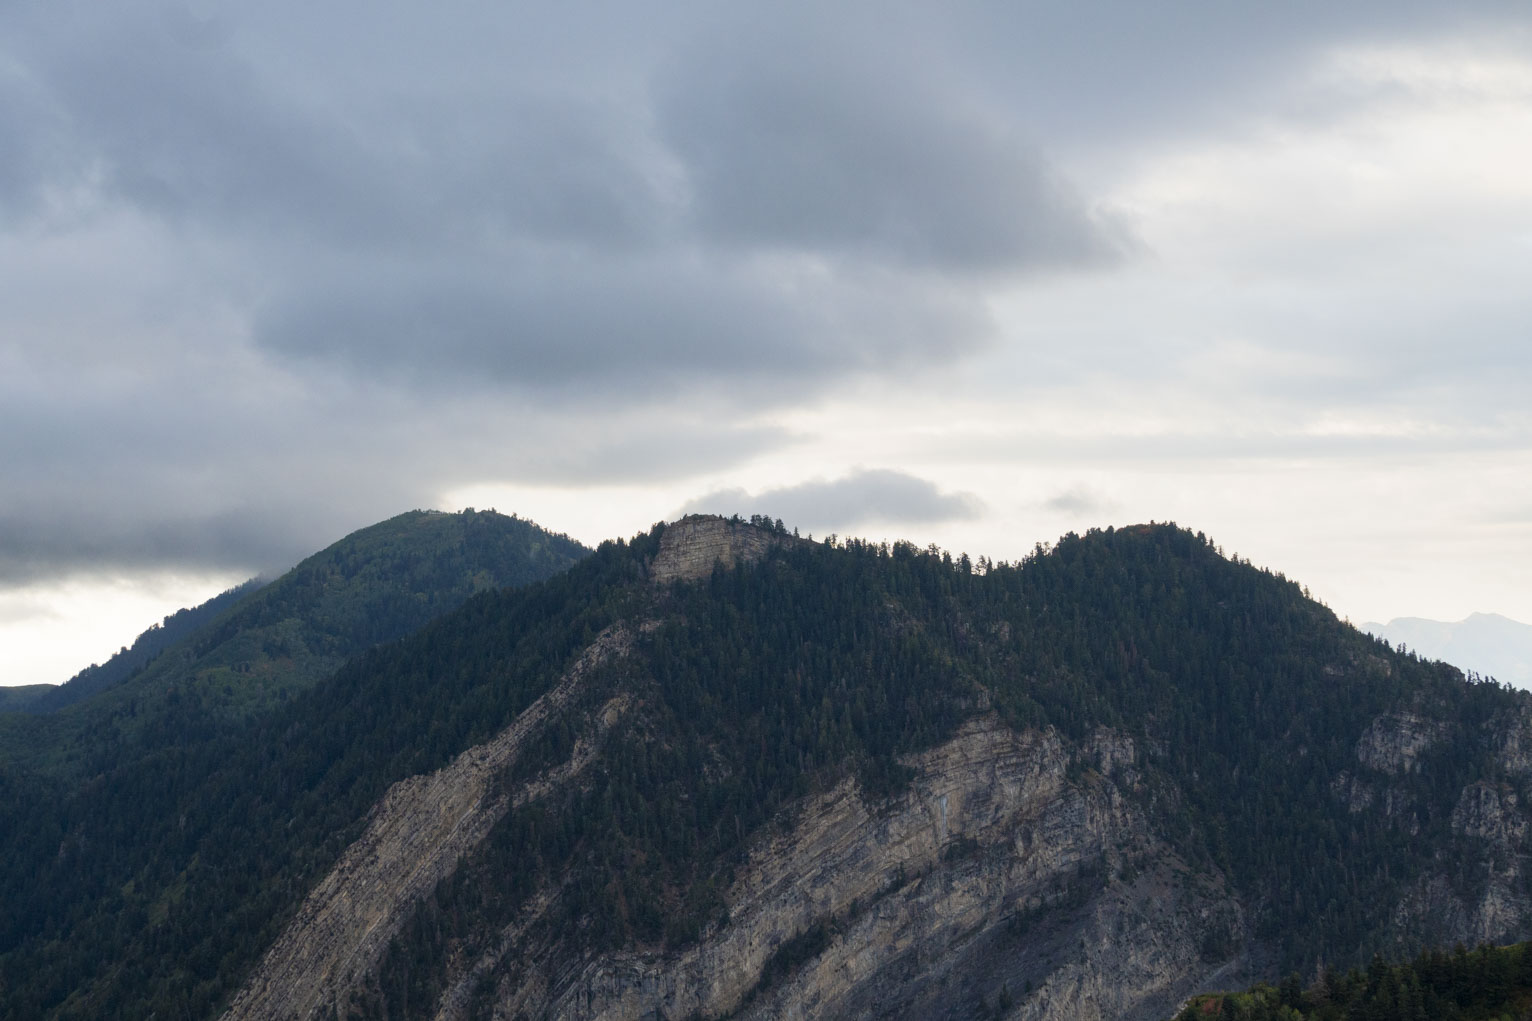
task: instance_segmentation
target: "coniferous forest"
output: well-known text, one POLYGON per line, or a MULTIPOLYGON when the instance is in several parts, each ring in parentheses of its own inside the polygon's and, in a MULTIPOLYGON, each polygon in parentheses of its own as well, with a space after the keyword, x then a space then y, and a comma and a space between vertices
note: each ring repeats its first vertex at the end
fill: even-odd
MULTIPOLYGON (((1487 780, 1520 792, 1527 778, 1509 775, 1482 735, 1524 708, 1524 695, 1388 648, 1353 630, 1286 578, 1225 555, 1206 536, 1163 524, 1072 534, 1011 564, 897 544, 797 539, 778 523, 756 520, 777 542, 765 557, 694 581, 655 585, 648 573, 665 528, 613 543, 541 581, 484 590, 401 641, 382 640, 324 677, 230 715, 218 689, 191 684, 141 697, 155 709, 73 771, 50 774, 32 759, 1 758, 0 1018, 211 1017, 220 1010, 320 877, 364 827, 370 807, 394 781, 435 769, 497 733, 556 682, 599 633, 625 623, 637 637, 633 654, 602 665, 579 704, 547 727, 502 782, 510 786, 566 759, 578 737, 575 719, 620 690, 641 707, 609 732, 585 779, 506 814, 476 854, 417 907, 358 1012, 391 1018, 420 1016, 440 995, 452 950, 504 929, 527 898, 551 885, 562 891, 545 924, 555 944, 573 956, 622 947, 685 948, 727 917, 725 890, 747 847, 802 799, 854 777, 869 805, 898 794, 911 777, 905 757, 949 738, 965 720, 991 712, 1015 729, 1049 729, 1077 741, 1104 727, 1132 736, 1146 752, 1142 809, 1192 869, 1223 875, 1252 910, 1253 932, 1276 974, 1355 966, 1426 949, 1431 932, 1401 932, 1389 922, 1402 890, 1462 843, 1451 816, 1464 785, 1487 780), (1404 707, 1446 722, 1410 777, 1411 821, 1354 808, 1334 793, 1335 777, 1357 769, 1357 742, 1375 718, 1404 707)), ((1377 975, 1332 977, 1327 1010, 1377 975)), ((1465 855, 1457 880, 1470 893, 1488 867, 1465 855)), ((817 952, 812 931, 787 948, 782 968, 817 952)), ((1435 988, 1441 971, 1415 964, 1420 989, 1435 988)), ((1226 953, 1228 933, 1208 932, 1208 954, 1226 953)), ((1223 1000, 1244 1011, 1268 991, 1223 1000)), ((1272 1007, 1333 1016, 1285 998, 1272 1007)))
POLYGON ((1377 956, 1366 966, 1341 973, 1330 971, 1308 987, 1295 972, 1276 985, 1262 984, 1243 992, 1194 997, 1176 1017, 1175 1021, 1353 1021, 1495 1021, 1532 1017, 1532 945, 1523 943, 1504 947, 1480 946, 1471 951, 1459 944, 1449 951, 1433 949, 1404 964, 1390 965, 1377 956))

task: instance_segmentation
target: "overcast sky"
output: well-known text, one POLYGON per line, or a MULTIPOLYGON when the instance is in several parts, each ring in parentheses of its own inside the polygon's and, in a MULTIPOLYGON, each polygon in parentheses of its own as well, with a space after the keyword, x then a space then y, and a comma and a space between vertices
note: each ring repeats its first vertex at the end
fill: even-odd
POLYGON ((0 1, 0 683, 60 682, 166 614, 260 571, 279 570, 349 531, 412 507, 497 507, 593 543, 690 510, 771 514, 804 531, 912 539, 1002 560, 1090 526, 1172 519, 1293 578, 1353 621, 1491 612, 1532 621, 1532 10, 1518 2, 1056 3, 856 4, 215 3, 0 1))

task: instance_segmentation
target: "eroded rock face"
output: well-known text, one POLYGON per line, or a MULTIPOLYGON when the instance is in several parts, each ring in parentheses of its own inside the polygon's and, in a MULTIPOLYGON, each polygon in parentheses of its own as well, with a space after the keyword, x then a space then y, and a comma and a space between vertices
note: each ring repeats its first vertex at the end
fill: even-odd
POLYGON ((1392 712, 1378 717, 1363 734, 1357 745, 1357 760, 1369 768, 1394 776, 1404 775, 1418 770, 1418 758, 1446 735, 1447 728, 1444 723, 1414 712, 1392 712))
POLYGON ((1532 703, 1524 703, 1519 712, 1508 714, 1496 723, 1496 741, 1499 761, 1509 775, 1525 777, 1532 774, 1532 703))
MULTIPOLYGON (((368 828, 312 892, 225 1014, 225 1020, 310 1018, 340 1002, 368 977, 416 903, 456 868, 462 856, 478 845, 510 807, 540 795, 578 773, 593 758, 593 742, 579 741, 569 762, 508 795, 493 796, 493 781, 513 763, 529 737, 575 697, 592 668, 631 649, 631 634, 617 627, 600 635, 554 689, 544 694, 493 740, 462 753, 449 765, 431 774, 408 778, 392 785, 374 808, 368 828)), ((610 727, 628 706, 620 696, 598 713, 598 727, 610 727)))
MULTIPOLYGON (((655 1017, 965 1017, 1007 1003, 1020 1017, 1161 1017, 1229 960, 1205 960, 1209 931, 1224 934, 1227 958, 1244 940, 1244 912, 1214 877, 1192 878, 1109 777, 1091 771, 1072 781, 1067 776, 1074 759, 1130 770, 1132 742, 1098 733, 1086 749, 1069 749, 1054 732, 1013 733, 993 719, 980 719, 936 749, 908 761, 919 771, 911 791, 890 806, 868 808, 851 780, 800 808, 797 825, 757 844, 726 897, 729 917, 683 953, 607 953, 562 976, 525 968, 498 989, 496 1017, 537 1016, 566 1019, 635 1019, 655 1017), (824 944, 785 979, 760 987, 769 964, 792 940, 822 924, 824 944)), ((511 935, 497 949, 511 960, 534 960, 538 951, 511 935)), ((461 1017, 462 996, 456 990, 443 999, 439 1018, 461 1017)))
MULTIPOLYGON (((1461 853, 1442 857, 1414 885, 1395 912, 1395 924, 1400 934, 1433 933, 1436 942, 1457 941, 1470 945, 1481 942, 1500 943, 1525 938, 1526 920, 1532 916, 1532 898, 1528 894, 1532 863, 1528 837, 1532 832, 1532 818, 1512 783, 1483 778, 1462 788, 1450 817, 1451 831, 1461 840, 1461 853)), ((1513 778, 1526 775, 1528 750, 1526 710, 1512 719, 1500 720, 1494 737, 1499 775, 1513 778)), ((1435 723, 1439 733, 1446 733, 1447 723, 1435 723)))
POLYGON ((1480 781, 1465 787, 1452 814, 1451 824, 1454 832, 1483 840, 1500 850, 1515 852, 1520 850, 1524 844, 1528 828, 1528 820, 1520 808, 1518 796, 1508 785, 1480 781))
POLYGON ((739 563, 758 561, 774 546, 791 539, 752 525, 713 516, 697 516, 682 519, 667 526, 661 537, 659 550, 650 566, 650 576, 657 583, 679 580, 692 580, 708 577, 718 564, 727 569, 739 563))

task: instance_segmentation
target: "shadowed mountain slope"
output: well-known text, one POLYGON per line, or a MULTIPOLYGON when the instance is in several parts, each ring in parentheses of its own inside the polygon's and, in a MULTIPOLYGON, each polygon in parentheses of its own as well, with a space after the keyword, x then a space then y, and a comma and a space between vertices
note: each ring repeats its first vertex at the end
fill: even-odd
POLYGON ((41 698, 57 689, 57 685, 47 684, 31 684, 33 685, 0 686, 0 712, 21 711, 30 711, 32 706, 41 698))

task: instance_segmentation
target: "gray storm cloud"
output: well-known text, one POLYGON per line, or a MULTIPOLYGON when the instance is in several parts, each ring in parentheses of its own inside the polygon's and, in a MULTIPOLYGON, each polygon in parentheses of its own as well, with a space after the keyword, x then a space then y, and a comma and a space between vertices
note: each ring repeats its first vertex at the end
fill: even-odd
POLYGON ((679 513, 761 514, 782 520, 787 527, 822 532, 876 524, 887 525, 917 524, 972 519, 983 512, 983 504, 974 494, 945 492, 930 481, 895 469, 858 470, 837 479, 808 481, 800 484, 752 493, 740 488, 720 490, 689 501, 679 513))
POLYGON ((940 288, 896 276, 848 274, 837 280, 784 281, 700 263, 591 257, 567 273, 557 260, 516 262, 501 275, 466 268, 456 277, 435 270, 385 269, 366 279, 333 280, 274 302, 257 320, 257 342, 283 356, 338 361, 363 374, 404 374, 417 385, 479 377, 524 390, 529 399, 580 403, 595 395, 633 405, 673 396, 688 385, 716 387, 725 381, 738 405, 791 401, 843 381, 848 373, 884 372, 973 349, 986 327, 982 312, 940 288))
MULTIPOLYGON (((992 305, 997 287, 1109 277, 1147 257, 1128 215, 1105 207, 1078 168, 1112 164, 1126 138, 1172 147, 1188 126, 1227 125, 1302 59, 1340 40, 1430 38, 1450 27, 1492 34, 1520 5, 1319 4, 1246 10, 1220 4, 960 5, 710 5, 706 11, 637 7, 604 12, 483 6, 446 13, 419 5, 175 4, 129 1, 116 5, 0 4, 0 581, 165 563, 260 567, 465 483, 508 479, 576 486, 615 479, 671 479, 731 467, 794 439, 763 418, 880 380, 919 378, 1008 345, 1023 368, 1004 387, 1046 389, 1060 365, 1128 378, 1179 372, 1198 347, 1166 356, 1168 332, 1128 312, 1084 340, 1073 296, 1046 318, 1029 304, 1019 333, 1001 334, 992 305)), ((1328 401, 1366 400, 1368 387, 1462 374, 1459 396, 1418 389, 1405 398, 1474 405, 1485 384, 1519 407, 1523 288, 1495 305, 1447 296, 1400 328, 1379 294, 1348 320, 1341 295, 1316 331, 1281 291, 1270 321, 1329 347, 1359 335, 1387 371, 1341 377, 1328 401), (1451 328, 1469 349, 1445 366, 1430 334, 1451 328)), ((898 473, 869 473, 768 493, 784 520, 809 520, 810 501, 825 501, 837 519, 940 520, 974 513, 974 503, 898 473)), ((1311 401, 1310 388, 1272 379, 1273 400, 1311 401)), ((1166 298, 1128 294, 1140 310, 1166 298)))
POLYGON ((1078 484, 1066 489, 1045 500, 1042 505, 1047 510, 1070 514, 1098 514, 1106 512, 1114 508, 1113 501, 1086 485, 1078 484))
MULTIPOLYGON (((448 98, 406 93, 388 107, 317 102, 276 77, 277 65, 228 45, 202 45, 202 22, 126 13, 68 32, 47 24, 28 64, 32 95, 0 132, 65 139, 77 182, 105 203, 123 203, 198 237, 231 274, 259 279, 254 340, 275 355, 333 359, 353 371, 493 378, 531 383, 643 378, 734 386, 748 402, 761 399, 761 374, 812 386, 826 371, 874 371, 973 349, 990 339, 978 291, 958 282, 964 272, 1051 269, 1107 264, 1123 251, 1123 231, 1092 213, 1036 150, 1005 124, 952 111, 940 90, 907 66, 849 61, 850 48, 784 64, 763 42, 733 55, 685 47, 667 66, 650 111, 641 94, 621 99, 530 87, 448 98)), ((12 203, 38 189, 11 181, 12 203)), ((372 73, 388 80, 386 59, 372 73)), ((53 167, 53 187, 69 175, 53 167)))
POLYGON ((1112 262, 1127 248, 1122 228, 1091 212, 1012 126, 986 116, 892 57, 872 63, 863 49, 812 40, 779 50, 754 39, 707 51, 706 58, 672 77, 660 107, 660 122, 692 189, 692 214, 704 235, 722 244, 827 254, 942 271, 1021 270, 1112 262))
MULTIPOLYGON (((445 489, 484 479, 514 479, 528 485, 572 485, 673 479, 720 469, 790 441, 780 430, 765 426, 702 421, 707 409, 591 415, 582 410, 529 412, 507 404, 496 392, 442 394, 425 401, 374 388, 353 389, 334 381, 274 400, 291 382, 259 375, 241 380, 239 361, 225 363, 216 387, 198 388, 194 379, 169 372, 155 399, 170 409, 161 416, 141 415, 97 392, 94 406, 45 410, 6 399, 13 394, 0 379, 0 461, 11 484, 0 488, 0 589, 66 576, 113 576, 157 568, 277 571, 350 531, 409 508, 434 506, 445 489)), ((61 391, 68 380, 51 377, 61 391)))

